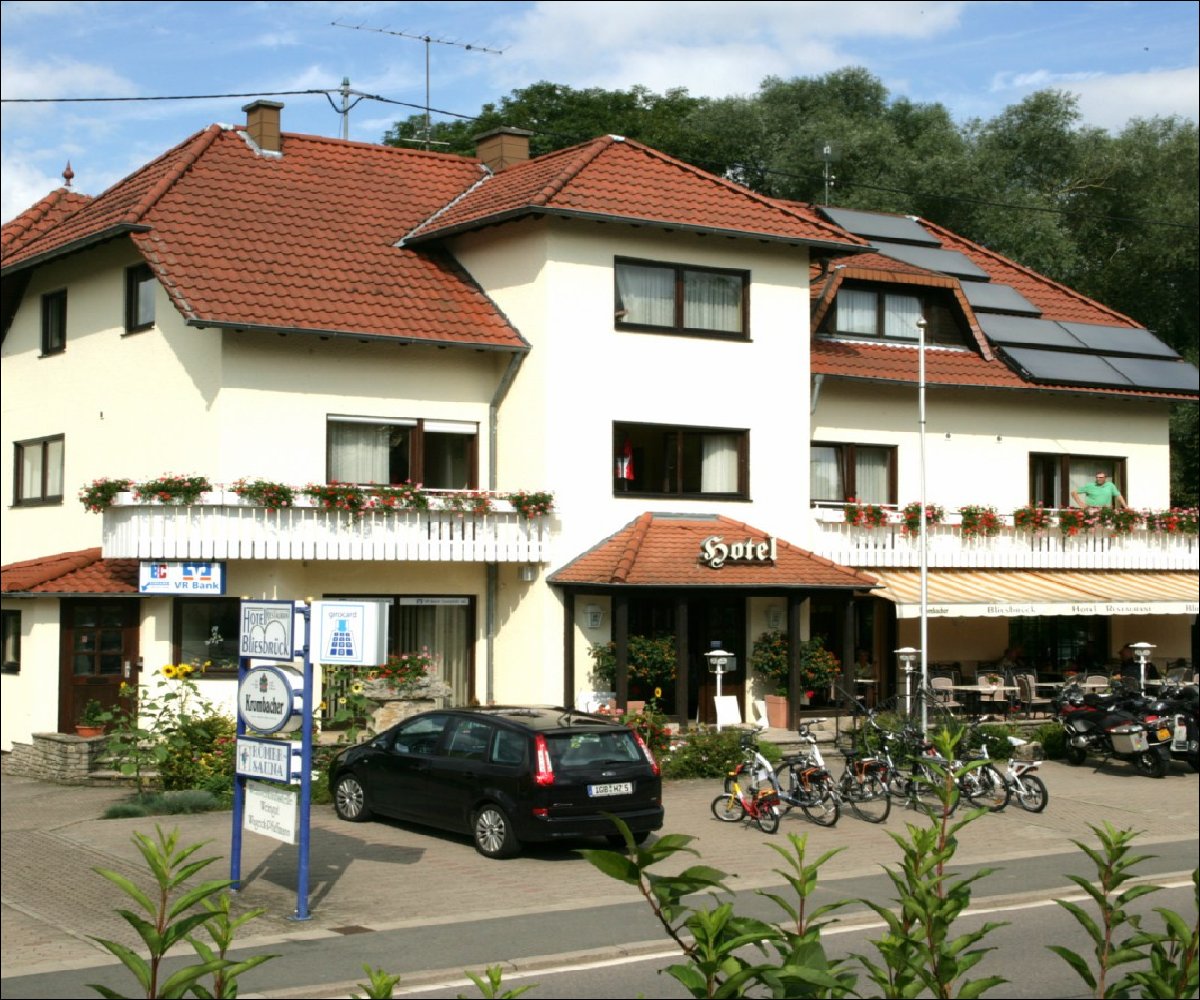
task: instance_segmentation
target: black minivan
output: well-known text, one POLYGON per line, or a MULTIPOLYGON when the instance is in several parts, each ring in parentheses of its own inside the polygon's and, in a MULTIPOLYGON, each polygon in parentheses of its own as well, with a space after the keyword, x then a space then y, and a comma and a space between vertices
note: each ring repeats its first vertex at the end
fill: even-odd
POLYGON ((609 816, 619 816, 640 843, 663 823, 660 768, 640 736, 628 727, 606 719, 562 708, 491 706, 437 710, 413 716, 366 743, 344 750, 330 766, 330 787, 338 817, 359 822, 377 814, 472 835, 476 849, 487 857, 502 858, 517 854, 523 842, 540 842, 569 837, 605 836, 614 845, 624 844, 609 816))

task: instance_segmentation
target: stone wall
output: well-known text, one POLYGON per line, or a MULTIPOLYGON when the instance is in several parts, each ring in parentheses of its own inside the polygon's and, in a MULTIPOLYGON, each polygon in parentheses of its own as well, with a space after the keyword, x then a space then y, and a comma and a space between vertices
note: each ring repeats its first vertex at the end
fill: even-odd
POLYGON ((73 734, 51 733, 34 733, 32 744, 14 743, 12 751, 4 754, 0 762, 5 774, 31 778, 65 784, 88 784, 91 772, 96 769, 98 760, 106 745, 106 736, 83 738, 73 734))

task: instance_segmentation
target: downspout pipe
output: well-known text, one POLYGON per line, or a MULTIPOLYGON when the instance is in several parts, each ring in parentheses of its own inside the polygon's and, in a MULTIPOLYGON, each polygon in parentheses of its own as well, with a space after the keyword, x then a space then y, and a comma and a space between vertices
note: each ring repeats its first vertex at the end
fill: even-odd
MULTIPOLYGON (((489 405, 488 416, 488 491, 495 491, 498 483, 497 457, 498 453, 498 412, 525 359, 527 352, 521 351, 512 355, 498 384, 489 405)), ((492 704, 495 700, 495 664, 494 643, 499 584, 497 563, 489 562, 486 566, 485 611, 485 704, 492 704)))
POLYGON ((810 416, 815 415, 821 391, 825 378, 824 374, 817 374, 812 376, 812 388, 810 396, 810 416))

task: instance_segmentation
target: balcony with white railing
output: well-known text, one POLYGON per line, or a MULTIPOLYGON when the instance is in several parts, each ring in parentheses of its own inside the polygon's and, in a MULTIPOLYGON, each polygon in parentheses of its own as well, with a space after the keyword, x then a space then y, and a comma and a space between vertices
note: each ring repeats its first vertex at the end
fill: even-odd
POLYGON ((203 494, 196 502, 188 505, 137 501, 132 494, 119 494, 103 512, 103 555, 107 558, 221 560, 266 560, 418 561, 544 563, 550 561, 551 516, 522 516, 508 500, 491 499, 487 511, 440 509, 406 509, 371 508, 356 512, 326 509, 307 497, 296 497, 294 506, 274 510, 250 502, 232 492, 218 491, 203 494))
MULTIPOLYGON (((1105 528, 1085 529, 1073 535, 1061 531, 1055 524, 1039 532, 1014 526, 1012 515, 1000 515, 996 535, 964 535, 960 514, 947 512, 942 523, 928 526, 928 565, 933 568, 983 569, 988 568, 1132 570, 1200 570, 1200 549, 1195 532, 1150 530, 1139 525, 1125 534, 1105 528)), ((848 524, 841 505, 812 507, 811 550, 840 564, 858 567, 918 567, 920 563, 919 533, 906 531, 902 512, 886 509, 884 523, 872 528, 848 524)))

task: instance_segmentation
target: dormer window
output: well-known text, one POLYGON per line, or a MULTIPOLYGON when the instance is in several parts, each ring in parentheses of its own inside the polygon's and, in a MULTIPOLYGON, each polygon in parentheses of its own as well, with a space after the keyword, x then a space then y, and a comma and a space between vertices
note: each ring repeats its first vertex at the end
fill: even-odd
POLYGON ((922 316, 922 302, 917 296, 870 289, 843 288, 838 293, 836 301, 836 332, 870 336, 913 340, 918 336, 917 322, 922 316))

